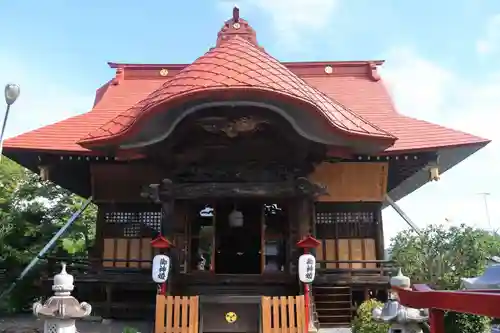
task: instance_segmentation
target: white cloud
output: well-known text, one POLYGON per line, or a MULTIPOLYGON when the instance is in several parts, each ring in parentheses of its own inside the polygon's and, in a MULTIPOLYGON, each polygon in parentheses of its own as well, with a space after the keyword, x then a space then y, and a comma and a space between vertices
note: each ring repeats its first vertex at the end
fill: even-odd
MULTIPOLYGON (((301 36, 319 31, 329 26, 333 15, 338 6, 338 0, 239 0, 235 4, 242 10, 242 14, 247 10, 257 10, 270 18, 273 27, 278 37, 278 41, 292 45, 298 42, 301 36)), ((219 0, 226 13, 229 6, 233 6, 235 3, 231 2, 224 0, 219 0)))
POLYGON ((486 28, 485 34, 476 42, 476 52, 482 55, 486 55, 495 53, 499 50, 500 38, 500 14, 495 14, 497 15, 492 16, 488 22, 486 28))
MULTIPOLYGON (((497 126, 500 120, 500 75, 494 74, 488 77, 480 77, 481 80, 471 80, 420 56, 409 48, 397 48, 387 53, 387 61, 381 75, 391 90, 398 110, 407 115, 426 120, 494 140, 485 148, 443 175, 439 182, 426 184, 422 189, 397 202, 420 227, 433 223, 450 223, 454 224, 465 223, 489 229, 483 198, 479 193, 490 192, 488 200, 492 229, 500 228, 500 174, 496 171, 500 169, 500 132, 497 126)), ((384 211, 384 221, 387 240, 401 230, 407 228, 406 224, 390 207, 384 211)))
MULTIPOLYGON (((18 55, 9 53, 0 49, 0 88, 3 94, 3 86, 8 83, 18 83, 21 87, 21 93, 19 98, 11 108, 6 130, 6 137, 8 137, 41 127, 87 111, 92 107, 94 97, 92 93, 85 95, 75 92, 68 88, 68 83, 58 82, 54 80, 51 72, 51 68, 40 68, 36 63, 25 60, 21 61, 18 55)), ((0 103, 1 119, 3 120, 3 95, 0 103)))
POLYGON ((446 103, 450 85, 453 85, 453 76, 448 71, 433 63, 425 59, 418 57, 414 51, 408 48, 400 48, 389 51, 385 58, 387 59, 386 65, 381 68, 381 75, 389 89, 398 109, 409 115, 417 115, 421 118, 430 121, 436 120, 440 113, 435 110, 441 111, 446 103))

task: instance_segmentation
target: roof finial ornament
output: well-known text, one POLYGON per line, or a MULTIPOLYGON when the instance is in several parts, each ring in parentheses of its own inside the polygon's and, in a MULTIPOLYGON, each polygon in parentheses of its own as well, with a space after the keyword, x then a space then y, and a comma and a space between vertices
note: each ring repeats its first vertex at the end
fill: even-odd
POLYGON ((222 27, 217 36, 217 41, 216 46, 220 46, 222 42, 227 41, 235 37, 238 37, 254 45, 260 49, 263 50, 257 43, 256 34, 252 27, 248 23, 245 19, 240 17, 240 9, 236 4, 233 8, 232 17, 225 21, 224 25, 222 27))
POLYGON ((232 18, 234 23, 238 23, 239 21, 240 16, 239 15, 239 10, 238 6, 235 5, 233 9, 233 18, 232 18))

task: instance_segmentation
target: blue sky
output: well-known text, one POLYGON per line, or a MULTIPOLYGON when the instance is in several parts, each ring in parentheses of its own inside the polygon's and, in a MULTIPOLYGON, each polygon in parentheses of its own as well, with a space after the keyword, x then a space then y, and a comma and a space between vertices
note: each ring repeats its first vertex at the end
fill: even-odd
MULTIPOLYGON (((95 90, 115 74, 105 62, 176 63, 190 63, 214 45, 217 33, 224 21, 230 17, 232 5, 238 4, 242 18, 247 19, 257 32, 258 41, 274 56, 283 61, 387 59, 382 74, 394 97, 396 105, 401 113, 466 131, 495 140, 500 138, 496 125, 500 116, 500 0, 414 1, 386 0, 256 0, 140 1, 95 0, 79 1, 56 0, 44 1, 24 0, 0 2, 0 29, 4 34, 0 49, 0 82, 19 82, 23 88, 21 98, 14 108, 7 134, 14 135, 86 111, 91 105, 95 90)), ((442 177, 441 182, 429 184, 399 203, 419 225, 444 222, 446 218, 453 223, 463 222, 489 228, 479 192, 490 192, 490 212, 493 228, 500 228, 500 173, 496 172, 500 164, 499 144, 494 143, 442 177)), ((384 211, 387 239, 405 227, 405 223, 389 210, 384 211)))

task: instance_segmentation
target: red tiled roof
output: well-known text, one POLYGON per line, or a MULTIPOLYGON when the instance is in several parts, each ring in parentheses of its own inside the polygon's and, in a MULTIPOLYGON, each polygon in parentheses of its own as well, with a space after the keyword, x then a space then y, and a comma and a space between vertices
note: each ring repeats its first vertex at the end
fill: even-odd
MULTIPOLYGON (((395 144, 386 151, 394 151, 424 150, 478 143, 487 143, 488 140, 459 131, 446 128, 438 125, 408 117, 397 113, 382 80, 374 81, 367 76, 351 75, 306 75, 300 75, 308 84, 318 89, 331 98, 339 102, 369 121, 398 138, 395 144)), ((61 121, 20 135, 6 140, 4 144, 5 149, 13 148, 40 151, 48 151, 90 153, 88 149, 82 147, 76 143, 90 132, 101 126, 146 97, 165 83, 165 78, 155 79, 146 79, 122 80, 119 85, 109 85, 99 101, 90 112, 61 121)), ((335 62, 329 63, 335 68, 335 62)), ((298 67, 300 63, 292 64, 298 67)))
MULTIPOLYGON (((388 152, 437 149, 441 147, 450 147, 468 144, 488 143, 488 140, 462 132, 399 114, 395 109, 382 80, 374 81, 366 75, 316 75, 301 74, 301 78, 314 87, 374 124, 397 137, 396 143, 386 151, 388 152)), ((20 135, 6 140, 4 144, 4 148, 26 149, 36 151, 50 151, 82 153, 92 153, 87 149, 76 143, 90 132, 108 122, 146 97, 153 91, 164 85, 166 78, 161 78, 124 79, 117 85, 110 84, 98 102, 90 112, 61 121, 20 135)), ((302 68, 299 63, 288 64, 290 69, 302 68)), ((329 62, 332 67, 341 68, 342 64, 336 66, 336 62, 329 62)), ((160 65, 155 68, 169 67, 160 65)))
MULTIPOLYGON (((258 47, 255 33, 245 20, 240 19, 237 10, 233 15, 233 20, 227 21, 219 33, 216 47, 190 65, 110 65, 118 70, 116 78, 97 90, 95 104, 90 112, 8 139, 4 144, 4 149, 21 149, 40 151, 97 154, 81 146, 113 138, 118 138, 134 128, 134 124, 168 103, 176 103, 201 92, 219 93, 230 90, 245 93, 270 94, 302 105, 304 110, 318 113, 328 121, 332 129, 344 134, 376 140, 385 144, 386 152, 429 150, 471 144, 486 144, 488 140, 402 115, 396 112, 385 87, 373 68, 378 62, 284 63, 280 63, 258 47), (169 69, 168 79, 158 74, 162 68, 169 69), (333 67, 328 73, 324 70, 327 65, 333 67)), ((34 110, 42 113, 47 110, 34 110)))
POLYGON ((391 134, 381 129, 308 84, 275 59, 248 41, 237 35, 228 40, 224 41, 181 71, 170 80, 154 91, 146 98, 84 137, 79 143, 85 146, 124 136, 141 117, 165 110, 168 103, 190 98, 201 93, 236 92, 255 93, 261 95, 278 95, 282 98, 288 98, 305 105, 305 109, 309 108, 319 113, 328 121, 332 128, 348 135, 362 136, 374 139, 386 139, 386 147, 392 145, 396 138, 391 134))
POLYGON ((4 144, 5 149, 13 148, 40 151, 75 152, 84 152, 91 153, 88 149, 81 147, 77 142, 83 137, 100 126, 113 118, 122 111, 127 109, 144 98, 152 91, 156 89, 164 83, 166 79, 156 80, 125 80, 121 81, 119 85, 106 84, 107 89, 100 88, 97 92, 101 95, 90 112, 66 119, 61 121, 20 135, 6 140, 4 144))
POLYGON ((347 106, 365 119, 377 125, 384 130, 392 134, 398 138, 395 144, 387 149, 386 152, 397 151, 426 150, 470 144, 488 143, 489 140, 470 134, 406 116, 397 112, 390 96, 382 80, 376 81, 361 77, 347 76, 338 77, 328 76, 306 76, 302 78, 309 84, 320 90, 330 97, 347 106))

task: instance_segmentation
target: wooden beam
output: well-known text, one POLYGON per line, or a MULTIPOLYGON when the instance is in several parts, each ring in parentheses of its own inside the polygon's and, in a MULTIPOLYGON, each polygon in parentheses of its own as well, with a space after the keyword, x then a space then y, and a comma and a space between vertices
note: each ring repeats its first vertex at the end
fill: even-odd
POLYGON ((175 184, 170 179, 165 179, 159 184, 152 184, 145 188, 140 195, 158 203, 167 201, 173 199, 220 198, 277 198, 317 196, 326 193, 326 188, 320 185, 314 184, 305 178, 298 178, 292 181, 260 183, 225 183, 221 182, 199 183, 183 183, 175 184))

